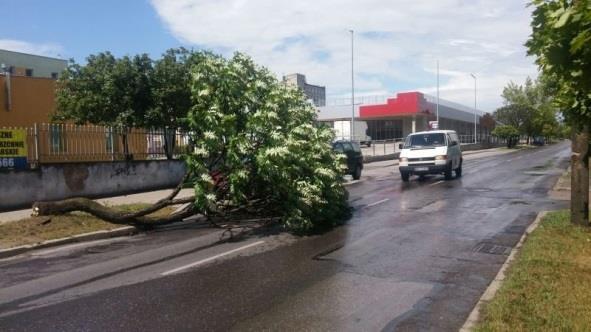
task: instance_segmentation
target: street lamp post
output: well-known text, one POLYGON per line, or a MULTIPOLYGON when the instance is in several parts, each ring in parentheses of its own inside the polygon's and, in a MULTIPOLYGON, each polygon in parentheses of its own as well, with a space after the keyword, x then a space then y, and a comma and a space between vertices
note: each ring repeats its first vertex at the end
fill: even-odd
POLYGON ((439 108, 440 98, 439 100, 440 94, 439 88, 440 86, 439 67, 439 60, 437 60, 437 95, 436 114, 436 119, 438 127, 438 129, 440 129, 439 124, 439 108))
POLYGON ((354 100, 355 96, 354 75, 354 30, 348 30, 351 34, 351 125, 350 132, 351 140, 354 141, 355 139, 355 128, 354 124, 355 120, 355 104, 354 100))
POLYGON ((474 144, 478 143, 477 142, 477 118, 476 114, 477 110, 477 78, 475 74, 471 73, 470 75, 473 77, 474 81, 474 144))

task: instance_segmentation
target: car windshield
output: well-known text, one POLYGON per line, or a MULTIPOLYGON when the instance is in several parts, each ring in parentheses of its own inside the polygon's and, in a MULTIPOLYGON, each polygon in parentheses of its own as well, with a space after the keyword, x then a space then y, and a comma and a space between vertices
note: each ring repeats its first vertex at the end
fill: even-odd
POLYGON ((426 134, 422 134, 412 135, 408 137, 405 143, 405 148, 426 148, 440 146, 445 146, 445 135, 442 133, 428 133, 426 134))

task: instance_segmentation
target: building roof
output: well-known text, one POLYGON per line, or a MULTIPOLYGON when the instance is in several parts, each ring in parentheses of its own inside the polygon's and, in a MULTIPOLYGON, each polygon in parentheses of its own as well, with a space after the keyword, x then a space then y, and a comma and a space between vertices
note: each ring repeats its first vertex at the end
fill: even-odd
POLYGON ((67 63, 67 60, 55 57, 51 57, 42 55, 33 54, 21 52, 8 50, 4 49, 0 49, 0 53, 11 53, 14 55, 18 56, 18 55, 34 57, 43 58, 51 60, 59 61, 67 63))

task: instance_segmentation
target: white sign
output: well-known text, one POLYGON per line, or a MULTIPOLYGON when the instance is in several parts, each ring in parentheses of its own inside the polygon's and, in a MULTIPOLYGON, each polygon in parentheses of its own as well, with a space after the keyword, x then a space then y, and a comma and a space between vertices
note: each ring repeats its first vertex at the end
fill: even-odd
POLYGON ((440 128, 438 126, 438 121, 429 121, 429 125, 430 129, 436 129, 440 128))

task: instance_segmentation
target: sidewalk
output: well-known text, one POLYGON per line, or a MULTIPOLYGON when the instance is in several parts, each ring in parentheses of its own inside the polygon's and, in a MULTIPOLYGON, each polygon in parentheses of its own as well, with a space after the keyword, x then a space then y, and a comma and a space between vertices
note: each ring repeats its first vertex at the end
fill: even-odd
MULTIPOLYGON (((96 200, 97 202, 108 205, 118 205, 142 203, 149 204, 154 203, 172 192, 171 188, 166 190, 161 190, 141 193, 129 195, 117 196, 99 199, 96 200)), ((0 212, 0 224, 26 218, 30 216, 32 211, 30 209, 16 210, 17 211, 0 212)), ((192 187, 187 189, 182 189, 177 197, 180 198, 187 197, 193 195, 193 191, 192 187)))

